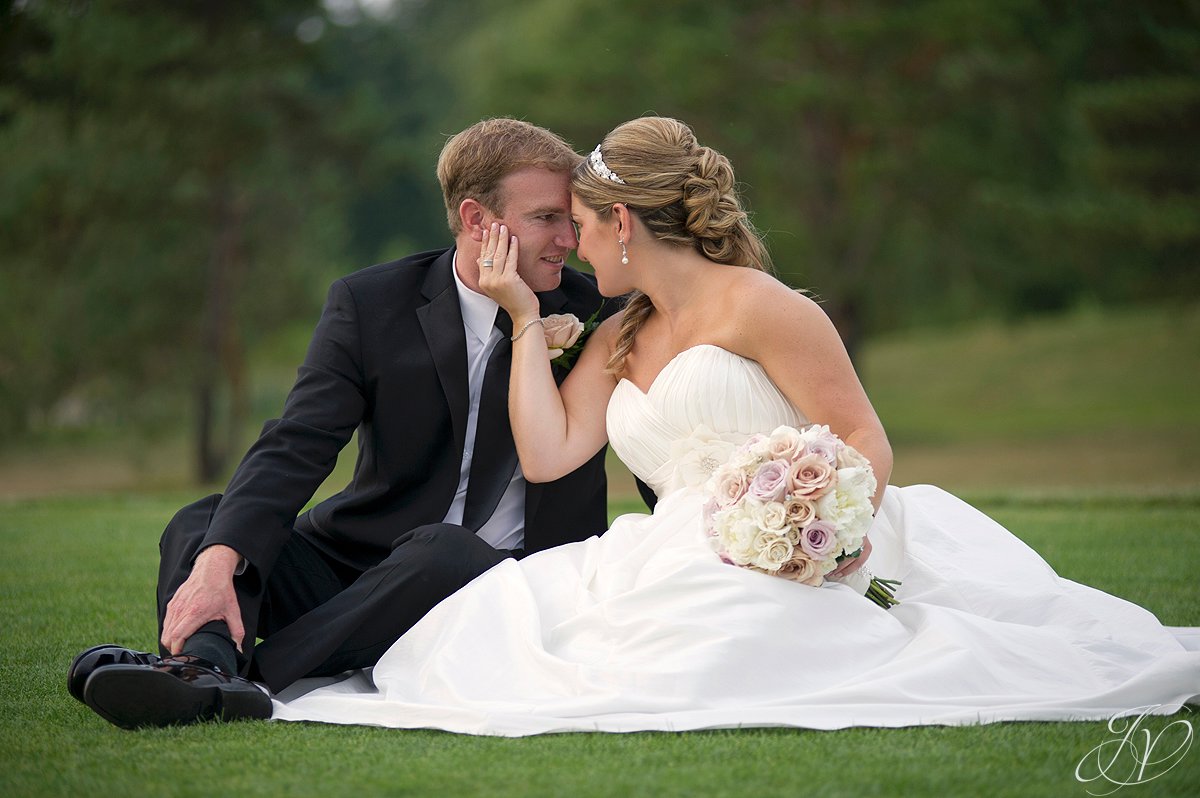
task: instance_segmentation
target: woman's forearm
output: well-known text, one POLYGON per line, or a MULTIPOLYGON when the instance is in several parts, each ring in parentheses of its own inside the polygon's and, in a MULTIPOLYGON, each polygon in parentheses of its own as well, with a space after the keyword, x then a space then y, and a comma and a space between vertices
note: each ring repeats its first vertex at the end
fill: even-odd
POLYGON ((889 481, 893 465, 893 456, 890 444, 881 426, 856 430, 845 438, 845 442, 856 450, 869 461, 878 484, 872 503, 877 513, 883 498, 884 490, 889 481))
POLYGON ((565 406, 552 372, 542 326, 532 317, 514 320, 514 329, 521 332, 520 338, 513 342, 512 363, 509 392, 509 411, 514 440, 524 476, 530 482, 548 482, 570 471, 563 463, 562 455, 566 449, 568 427, 565 406))

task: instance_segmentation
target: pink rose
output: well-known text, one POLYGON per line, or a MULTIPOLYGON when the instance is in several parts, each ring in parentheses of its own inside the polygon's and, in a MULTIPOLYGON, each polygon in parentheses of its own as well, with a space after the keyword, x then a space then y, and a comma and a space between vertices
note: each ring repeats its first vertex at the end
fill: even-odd
POLYGON ((827 425, 815 425, 806 429, 802 435, 806 445, 806 453, 819 455, 831 465, 836 465, 838 452, 842 445, 840 439, 831 431, 827 425))
POLYGON ((584 324, 573 314, 554 314, 542 318, 542 324, 550 360, 562 355, 564 350, 574 345, 584 330, 584 324))
POLYGON ((836 534, 836 528, 831 524, 819 520, 811 523, 801 530, 800 548, 814 560, 824 560, 834 553, 839 546, 836 534))
POLYGON ((787 491, 789 480, 788 462, 773 460, 765 463, 759 467, 751 482, 748 490, 749 494, 765 502, 781 500, 787 491))
POLYGON ((714 499, 722 508, 731 506, 741 499, 746 493, 749 486, 749 478, 742 469, 724 466, 717 471, 713 478, 713 489, 714 499))
POLYGON ((818 587, 824 583, 824 577, 818 564, 805 556, 800 552, 795 552, 794 556, 773 573, 779 576, 811 586, 818 587))
POLYGON ((806 526, 817 518, 816 505, 811 501, 804 499, 789 499, 785 504, 785 509, 788 525, 800 528, 806 526))
POLYGON ((836 471, 831 463, 819 454, 809 453, 792 464, 788 474, 789 490, 793 497, 814 500, 828 491, 836 477, 836 471))

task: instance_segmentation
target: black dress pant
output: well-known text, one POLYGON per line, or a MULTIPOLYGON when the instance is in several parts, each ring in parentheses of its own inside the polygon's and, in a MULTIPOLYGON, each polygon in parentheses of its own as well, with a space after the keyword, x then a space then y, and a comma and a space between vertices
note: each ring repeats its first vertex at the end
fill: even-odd
MULTIPOLYGON (((301 677, 331 675, 349 669, 374 665, 389 646, 432 608, 472 579, 515 553, 495 549, 465 527, 438 522, 399 533, 388 556, 363 572, 329 557, 294 532, 266 575, 251 566, 233 579, 246 633, 239 662, 241 673, 264 682, 276 693, 301 677)), ((160 638, 167 605, 190 571, 221 497, 215 494, 181 509, 168 525, 161 540, 158 609, 160 638)), ((201 627, 214 631, 228 632, 222 622, 201 627)))

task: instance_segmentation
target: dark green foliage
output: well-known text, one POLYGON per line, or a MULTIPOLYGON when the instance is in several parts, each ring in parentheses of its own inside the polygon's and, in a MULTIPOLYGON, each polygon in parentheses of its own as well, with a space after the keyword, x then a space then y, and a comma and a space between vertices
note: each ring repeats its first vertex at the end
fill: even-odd
MULTIPOLYGON (((241 355, 247 344, 284 321, 311 321, 328 277, 448 241, 433 164, 446 136, 487 115, 512 115, 553 128, 584 152, 617 123, 648 112, 677 116, 732 158, 783 279, 816 291, 851 347, 881 330, 987 316, 1008 318, 1090 304, 1171 301, 1200 295, 1200 161, 1193 152, 1200 123, 1200 7, 1188 0, 1060 3, 1048 0, 815 2, 678 0, 491 0, 485 3, 394 2, 388 7, 296 0, 150 4, 33 0, 0 4, 0 259, 0 441, 32 428, 115 422, 169 426, 205 406, 215 423, 246 414, 241 355)), ((232 445, 209 440, 212 459, 232 445)))
POLYGON ((613 124, 644 113, 677 114, 734 161, 784 277, 819 293, 847 338, 889 327, 987 314, 1009 316, 1061 309, 1093 297, 1107 302, 1195 295, 1200 224, 1200 190, 1193 141, 1200 126, 1200 23, 1194 3, 1065 4, 1022 0, 992 2, 716 3, 688 0, 662 2, 496 2, 463 48, 468 95, 482 111, 526 114, 568 134, 585 151, 613 124), (569 42, 569 58, 562 58, 556 43, 569 42))
POLYGON ((340 211, 325 206, 338 195, 327 152, 335 147, 336 131, 323 123, 322 98, 310 85, 311 58, 292 33, 296 18, 314 10, 309 2, 144 4, 98 2, 72 4, 32 3, 8 14, 17 24, 6 30, 0 144, 7 155, 0 191, 0 248, 4 251, 6 287, 0 309, 6 345, 0 358, 0 380, 6 389, 0 412, 0 431, 54 422, 54 402, 84 387, 91 413, 137 416, 136 392, 144 387, 174 387, 181 398, 193 394, 214 404, 219 393, 228 393, 235 420, 245 397, 243 357, 247 341, 315 304, 314 277, 329 271, 328 260, 340 249, 340 211))

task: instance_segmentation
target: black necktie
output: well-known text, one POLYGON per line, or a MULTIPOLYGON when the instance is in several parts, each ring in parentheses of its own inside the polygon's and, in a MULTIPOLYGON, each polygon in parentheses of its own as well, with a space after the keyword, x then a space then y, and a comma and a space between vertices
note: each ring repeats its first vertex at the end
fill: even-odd
POLYGON ((477 532, 491 517, 511 479, 517 460, 508 414, 508 390, 511 361, 511 346, 512 322, 508 314, 501 308, 496 315, 495 325, 504 335, 493 351, 486 366, 477 415, 476 432, 462 526, 477 532))
POLYGON ((513 325, 512 320, 508 313, 502 308, 498 308, 496 317, 493 325, 502 332, 506 338, 511 338, 513 331, 513 325))

